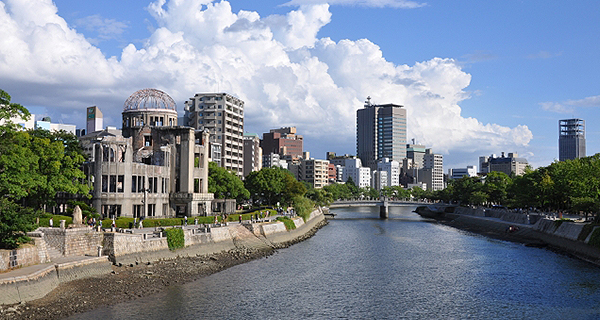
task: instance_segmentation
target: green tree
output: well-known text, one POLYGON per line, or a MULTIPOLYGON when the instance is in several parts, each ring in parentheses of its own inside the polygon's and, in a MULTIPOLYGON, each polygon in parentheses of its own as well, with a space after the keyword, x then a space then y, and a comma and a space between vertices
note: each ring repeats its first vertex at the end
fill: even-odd
POLYGON ((17 248, 19 244, 24 243, 30 240, 25 233, 35 229, 35 218, 36 216, 31 208, 25 208, 4 197, 0 197, 0 248, 5 249, 12 249, 17 248))
POLYGON ((307 191, 305 196, 309 199, 313 201, 316 205, 323 206, 329 206, 333 201, 333 197, 331 193, 324 189, 318 189, 312 188, 307 191))
POLYGON ((208 191, 214 194, 215 198, 219 199, 223 199, 227 198, 231 199, 235 199, 239 202, 249 198, 250 194, 244 185, 244 184, 237 175, 219 166, 213 162, 209 162, 208 191))
POLYGON ((487 194, 487 201, 498 204, 504 204, 506 200, 507 195, 507 191, 512 180, 511 180, 509 176, 502 172, 492 171, 486 176, 482 191, 487 194))
POLYGON ((244 183, 254 201, 260 201, 263 203, 274 205, 278 202, 291 203, 296 196, 303 196, 306 192, 306 188, 302 183, 297 181, 293 175, 288 170, 277 167, 271 167, 269 168, 263 168, 259 171, 250 173, 245 179, 244 183))

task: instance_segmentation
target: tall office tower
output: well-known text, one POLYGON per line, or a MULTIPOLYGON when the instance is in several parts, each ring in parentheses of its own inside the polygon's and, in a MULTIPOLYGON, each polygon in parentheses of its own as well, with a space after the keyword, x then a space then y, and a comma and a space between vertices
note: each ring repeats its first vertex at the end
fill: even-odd
POLYGON ((97 106, 92 106, 87 108, 86 127, 86 134, 88 134, 96 131, 103 130, 103 116, 100 110, 97 106))
POLYGON ((241 176, 243 175, 243 149, 244 143, 243 138, 244 126, 244 102, 240 99, 226 93, 199 93, 185 102, 185 109, 184 124, 192 127, 198 130, 208 130, 210 134, 210 143, 221 144, 221 161, 220 166, 225 168, 241 176))
POLYGON ((297 134, 296 127, 284 127, 277 129, 271 129, 269 133, 264 133, 263 138, 261 142, 261 146, 265 154, 274 153, 278 154, 281 156, 287 156, 293 160, 303 157, 303 137, 297 134))
POLYGON ((586 156, 585 134, 585 121, 581 119, 566 119, 562 120, 559 120, 559 161, 562 161, 570 159, 581 158, 586 156))
POLYGON ((379 105, 371 104, 370 97, 368 97, 363 109, 357 110, 357 155, 365 166, 369 167, 373 170, 377 170, 377 161, 384 158, 388 158, 400 162, 406 157, 406 110, 400 105, 391 104, 379 105))
POLYGON ((420 181, 427 183, 427 189, 435 191, 444 189, 443 159, 443 156, 440 154, 436 154, 432 153, 431 149, 426 149, 426 152, 424 156, 424 165, 422 170, 422 176, 420 181))
POLYGON ((245 177, 254 171, 260 171, 262 167, 262 150, 260 146, 260 139, 258 134, 252 133, 244 133, 244 171, 243 173, 245 177))

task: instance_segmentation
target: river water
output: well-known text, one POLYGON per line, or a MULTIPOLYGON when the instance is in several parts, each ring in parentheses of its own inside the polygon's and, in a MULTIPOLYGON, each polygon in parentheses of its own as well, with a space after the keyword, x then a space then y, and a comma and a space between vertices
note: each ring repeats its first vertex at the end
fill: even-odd
POLYGON ((361 319, 465 319, 600 319, 600 267, 543 249, 526 247, 520 244, 491 239, 426 220, 411 212, 415 207, 390 207, 390 219, 378 220, 378 208, 356 208, 331 209, 338 216, 313 237, 289 248, 280 250, 273 256, 239 265, 191 283, 171 287, 159 294, 78 315, 74 319, 299 319, 307 318, 322 319, 340 318, 361 319))

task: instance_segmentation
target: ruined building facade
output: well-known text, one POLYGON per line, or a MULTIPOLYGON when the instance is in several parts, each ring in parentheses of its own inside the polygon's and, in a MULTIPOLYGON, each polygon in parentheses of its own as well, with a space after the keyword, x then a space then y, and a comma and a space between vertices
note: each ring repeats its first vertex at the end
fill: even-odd
POLYGON ((126 101, 123 113, 123 129, 110 128, 90 133, 80 138, 81 145, 89 157, 83 169, 92 187, 92 205, 105 217, 121 216, 145 218, 162 217, 210 215, 213 194, 208 192, 209 133, 177 125, 177 114, 174 101, 162 91, 151 89, 144 89, 135 93, 126 101))

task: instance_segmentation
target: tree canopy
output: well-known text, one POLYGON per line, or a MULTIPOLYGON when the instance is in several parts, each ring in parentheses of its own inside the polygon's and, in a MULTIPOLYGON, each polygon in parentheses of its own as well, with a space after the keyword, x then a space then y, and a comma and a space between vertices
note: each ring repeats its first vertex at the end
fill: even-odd
POLYGON ((249 198, 250 194, 244 185, 244 184, 237 175, 219 166, 213 162, 209 162, 208 191, 214 194, 215 198, 219 199, 223 199, 227 198, 231 199, 235 199, 239 202, 249 198))
POLYGON ((89 196, 89 187, 83 181, 85 177, 80 168, 85 159, 84 155, 74 135, 64 132, 51 132, 44 130, 24 130, 11 122, 10 118, 20 118, 25 120, 31 115, 25 107, 10 101, 11 96, 0 88, 0 119, 4 122, 0 127, 0 196, 2 200, 0 207, 0 230, 3 234, 0 238, 0 247, 13 248, 27 240, 25 233, 35 228, 34 221, 36 216, 45 209, 54 205, 57 193, 62 192, 89 196))
POLYGON ((295 196, 303 196, 307 190, 303 183, 297 181, 295 177, 288 170, 277 167, 269 167, 250 173, 245 179, 244 184, 250 193, 250 197, 255 201, 260 201, 261 203, 273 205, 277 202, 291 204, 295 196))

